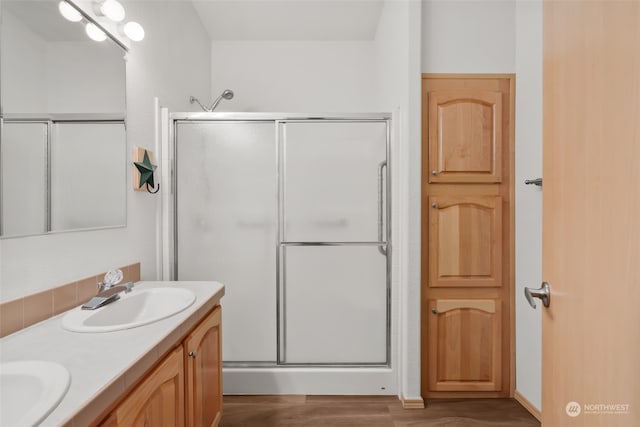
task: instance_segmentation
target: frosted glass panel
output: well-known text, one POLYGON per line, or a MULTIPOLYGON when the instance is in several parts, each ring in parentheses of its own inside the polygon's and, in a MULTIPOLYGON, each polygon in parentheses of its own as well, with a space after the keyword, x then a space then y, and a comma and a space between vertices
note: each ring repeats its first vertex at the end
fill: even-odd
POLYGON ((284 209, 285 221, 284 240, 292 242, 305 241, 378 241, 378 166, 386 157, 386 123, 367 123, 288 123, 283 125, 284 189, 284 209))
POLYGON ((51 229, 56 231, 111 226, 122 226, 126 224, 126 180, 127 172, 125 123, 53 123, 54 136, 51 143, 51 229))
POLYGON ((11 236, 37 234, 45 233, 47 229, 47 205, 46 201, 47 183, 47 144, 46 123, 9 123, 5 122, 3 126, 0 158, 2 162, 0 168, 2 176, 2 210, 1 215, 3 236, 11 236))
POLYGON ((311 246, 289 246, 284 249, 285 255, 285 325, 284 332, 285 342, 284 363, 386 363, 386 258, 380 254, 376 246, 343 246, 333 247, 311 246))
POLYGON ((225 285, 223 324, 223 361, 276 361, 276 151, 274 125, 267 123, 177 123, 178 210, 178 280, 217 280, 225 285))

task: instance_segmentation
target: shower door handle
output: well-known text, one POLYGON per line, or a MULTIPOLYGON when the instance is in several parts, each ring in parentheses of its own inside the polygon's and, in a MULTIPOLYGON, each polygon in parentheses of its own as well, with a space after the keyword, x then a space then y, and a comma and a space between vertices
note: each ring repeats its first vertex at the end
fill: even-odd
POLYGON ((387 243, 383 246, 378 246, 378 249, 381 254, 387 256, 387 249, 386 244, 388 244, 386 236, 384 232, 384 177, 383 171, 387 166, 387 162, 388 161, 384 160, 378 164, 378 241, 380 242, 384 241, 387 243))

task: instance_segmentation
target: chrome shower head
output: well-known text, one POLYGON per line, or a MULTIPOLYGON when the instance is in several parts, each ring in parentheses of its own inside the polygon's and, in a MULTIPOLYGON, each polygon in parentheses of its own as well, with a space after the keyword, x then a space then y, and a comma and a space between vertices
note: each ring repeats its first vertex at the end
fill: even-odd
POLYGON ((231 100, 234 96, 234 92, 231 90, 227 89, 225 90, 224 90, 220 96, 216 99, 208 110, 208 112, 213 112, 223 98, 227 100, 231 100))

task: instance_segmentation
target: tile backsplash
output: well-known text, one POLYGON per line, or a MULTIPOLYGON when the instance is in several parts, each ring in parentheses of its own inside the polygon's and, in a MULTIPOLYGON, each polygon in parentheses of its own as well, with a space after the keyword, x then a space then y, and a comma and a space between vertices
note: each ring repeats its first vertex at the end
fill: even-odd
MULTIPOLYGON (((90 299, 97 291, 97 283, 103 279, 105 272, 44 291, 0 304, 0 338, 44 320, 68 310, 90 299)), ((123 271, 124 278, 122 282, 136 282, 140 280, 140 262, 119 268, 123 271)))

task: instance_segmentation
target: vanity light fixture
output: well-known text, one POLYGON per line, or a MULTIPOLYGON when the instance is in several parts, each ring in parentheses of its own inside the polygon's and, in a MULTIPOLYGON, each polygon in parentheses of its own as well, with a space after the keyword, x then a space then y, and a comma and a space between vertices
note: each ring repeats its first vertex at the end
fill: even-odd
POLYGON ((85 29, 86 33, 88 37, 95 41, 100 42, 106 40, 107 36, 106 35, 99 27, 94 24, 90 22, 86 24, 85 29))
POLYGON ((58 5, 59 11, 64 18, 72 22, 78 22, 82 20, 82 15, 72 6, 68 2, 64 1, 60 1, 58 5))
POLYGON ((132 41, 138 42, 143 40, 145 36, 145 32, 143 27, 139 23, 132 21, 125 23, 121 28, 121 32, 132 41))
POLYGON ((114 22, 122 22, 125 17, 125 10, 123 6, 119 1, 115 0, 103 0, 94 2, 94 12, 99 16, 104 16, 114 22))
MULTIPOLYGON (((125 7, 117 0, 93 0, 93 12, 99 17, 104 17, 112 21, 117 24, 117 28, 120 34, 135 42, 143 41, 145 34, 144 28, 138 22, 131 21, 124 23, 125 13, 125 7)), ((106 40, 107 36, 105 32, 99 26, 92 22, 88 22, 89 18, 85 19, 80 11, 71 3, 65 0, 61 0, 57 6, 62 16, 66 19, 73 22, 79 22, 85 25, 85 33, 93 40, 99 42, 106 40)))

